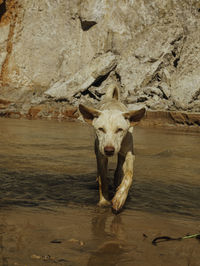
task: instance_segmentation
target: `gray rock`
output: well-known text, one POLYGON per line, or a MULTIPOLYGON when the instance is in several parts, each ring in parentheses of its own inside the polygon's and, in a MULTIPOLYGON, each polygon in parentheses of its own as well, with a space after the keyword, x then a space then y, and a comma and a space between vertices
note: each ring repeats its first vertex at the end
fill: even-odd
POLYGON ((171 92, 169 86, 168 87, 167 83, 163 82, 159 84, 159 89, 162 91, 163 95, 164 98, 169 99, 171 95, 171 92))
POLYGON ((53 98, 49 102, 55 99, 66 99, 71 104, 78 105, 84 98, 94 103, 102 98, 106 89, 106 84, 110 82, 108 73, 115 67, 115 71, 122 90, 122 97, 128 104, 143 104, 152 109, 160 108, 172 110, 185 110, 191 112, 198 112, 198 93, 200 89, 200 80, 199 76, 200 70, 200 23, 199 14, 200 4, 195 0, 167 0, 163 1, 155 0, 150 1, 142 0, 135 1, 131 0, 108 1, 88 0, 82 1, 76 0, 72 1, 66 0, 53 1, 47 0, 36 1, 26 0, 19 0, 14 6, 11 1, 6 1, 6 12, 2 17, 0 23, 0 83, 1 87, 0 98, 11 99, 16 102, 28 102, 33 105, 44 101, 44 94, 53 98), (105 75, 106 79, 97 86, 93 84, 99 77, 105 75), (38 91, 43 92, 37 98, 38 91))
POLYGON ((68 80, 63 80, 63 79, 57 82, 49 89, 45 92, 45 95, 52 97, 56 99, 66 99, 70 101, 72 100, 72 97, 76 95, 76 94, 84 91, 96 81, 103 76, 104 76, 113 70, 117 63, 116 58, 116 56, 110 52, 107 53, 99 56, 95 58, 81 69, 74 75, 68 80))
POLYGON ((187 110, 188 104, 194 101, 196 95, 200 90, 200 44, 199 46, 200 40, 200 35, 195 31, 189 34, 184 44, 178 65, 177 70, 172 76, 171 84, 172 88, 171 94, 173 101, 175 101, 179 108, 184 109, 182 110, 187 110))
POLYGON ((163 97, 163 93, 159 88, 155 87, 145 87, 143 90, 143 92, 149 96, 152 96, 156 95, 160 97, 163 97))
POLYGON ((10 29, 10 24, 5 24, 7 25, 3 25, 1 26, 0 24, 0 73, 2 68, 2 67, 5 60, 6 60, 7 52, 7 45, 8 37, 10 29))

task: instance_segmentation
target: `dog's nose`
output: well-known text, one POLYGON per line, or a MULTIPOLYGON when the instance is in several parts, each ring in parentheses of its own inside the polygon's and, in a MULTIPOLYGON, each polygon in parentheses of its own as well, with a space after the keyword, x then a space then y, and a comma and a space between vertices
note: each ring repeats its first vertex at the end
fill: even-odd
POLYGON ((114 155, 115 149, 113 146, 106 146, 105 148, 104 146, 104 151, 107 156, 111 156, 114 155))

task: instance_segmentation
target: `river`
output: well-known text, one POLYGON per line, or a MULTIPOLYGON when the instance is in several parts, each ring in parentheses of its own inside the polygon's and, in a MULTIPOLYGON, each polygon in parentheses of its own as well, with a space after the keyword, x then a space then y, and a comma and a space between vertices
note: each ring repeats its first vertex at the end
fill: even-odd
MULTIPOLYGON (((125 206, 122 212, 115 216, 109 208, 97 208, 98 196, 98 188, 96 180, 96 164, 93 148, 94 134, 92 128, 85 124, 78 122, 67 122, 32 120, 19 120, 0 118, 0 125, 0 241, 0 259, 1 265, 101 265, 160 265, 198 265, 200 257, 198 240, 194 239, 161 243, 157 246, 153 246, 151 242, 155 237, 166 235, 177 237, 192 233, 200 233, 200 133, 171 130, 135 127, 134 132, 134 141, 136 158, 134 172, 134 181, 125 206)), ((112 188, 112 178, 116 161, 112 159, 109 166, 109 177, 112 188)))

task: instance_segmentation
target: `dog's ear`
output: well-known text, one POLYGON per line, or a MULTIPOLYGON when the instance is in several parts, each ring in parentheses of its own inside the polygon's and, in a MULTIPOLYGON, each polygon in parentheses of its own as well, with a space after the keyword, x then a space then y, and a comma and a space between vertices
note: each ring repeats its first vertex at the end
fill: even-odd
POLYGON ((92 124, 93 119, 99 117, 99 115, 102 113, 96 109, 84 106, 85 105, 80 104, 79 106, 79 110, 82 115, 84 119, 87 123, 92 124))
POLYGON ((123 117, 124 115, 125 119, 128 119, 131 125, 132 126, 136 124, 136 122, 139 122, 143 117, 144 116, 146 111, 145 108, 143 108, 139 110, 128 111, 130 112, 123 113, 123 117))

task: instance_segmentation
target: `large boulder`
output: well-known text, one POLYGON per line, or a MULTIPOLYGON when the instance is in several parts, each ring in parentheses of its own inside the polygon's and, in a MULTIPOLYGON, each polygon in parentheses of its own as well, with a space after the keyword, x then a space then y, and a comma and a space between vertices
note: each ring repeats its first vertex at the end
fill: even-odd
POLYGON ((171 78, 171 86, 173 89, 171 93, 172 95, 172 99, 175 103, 178 109, 186 110, 190 110, 191 108, 195 111, 200 112, 200 35, 196 31, 192 31, 186 38, 180 55, 176 73, 173 74, 171 78))
POLYGON ((157 110, 182 110, 199 112, 200 92, 199 82, 200 50, 200 3, 196 0, 154 0, 150 1, 142 0, 135 1, 131 0, 107 1, 90 0, 82 1, 61 0, 57 1, 45 0, 35 1, 25 0, 0 1, 1 10, 0 15, 0 98, 15 101, 26 102, 26 106, 33 104, 32 96, 35 102, 45 101, 45 97, 49 102, 47 95, 57 100, 63 98, 76 105, 85 97, 93 96, 91 85, 100 76, 109 77, 109 73, 115 65, 115 74, 122 88, 123 97, 129 105, 143 105, 150 109, 157 110), (101 58, 105 58, 105 62, 96 62, 101 58), (97 69, 101 65, 103 69, 97 69), (39 99, 35 99, 38 94, 39 99))
POLYGON ((72 101, 73 96, 76 96, 77 94, 82 92, 88 89, 94 82, 107 75, 114 69, 117 63, 116 58, 116 56, 110 52, 107 53, 97 57, 92 60, 71 77, 68 80, 62 79, 57 82, 45 92, 45 95, 49 96, 57 100, 64 99, 70 101, 72 101))

